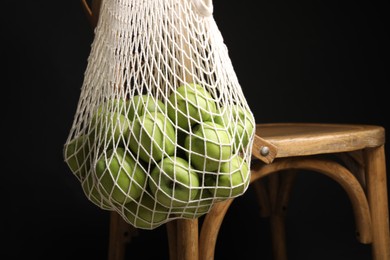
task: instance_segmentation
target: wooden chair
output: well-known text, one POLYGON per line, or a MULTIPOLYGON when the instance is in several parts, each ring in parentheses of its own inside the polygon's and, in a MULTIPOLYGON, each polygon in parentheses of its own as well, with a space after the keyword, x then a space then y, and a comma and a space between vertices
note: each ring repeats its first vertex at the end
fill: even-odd
MULTIPOLYGON (((287 259, 284 222, 289 195, 298 170, 307 170, 323 174, 331 178, 341 185, 349 197, 354 213, 357 232, 357 239, 362 243, 372 245, 372 255, 374 260, 390 260, 390 244, 386 164, 384 149, 385 131, 383 127, 370 125, 359 125, 300 123, 278 123, 276 124, 258 124, 253 149, 253 159, 251 169, 251 184, 255 188, 262 211, 262 216, 270 218, 274 259, 281 260, 287 259)), ((167 223, 170 260, 214 260, 215 247, 219 231, 226 213, 234 199, 230 199, 216 204, 205 217, 201 225, 196 220, 177 220, 167 223)), ((114 211, 111 216, 109 260, 123 260, 124 251, 130 235, 134 233, 134 229, 125 223, 114 211)))
MULTIPOLYGON (((279 260, 287 259, 284 223, 289 194, 293 185, 297 170, 307 170, 325 175, 338 182, 348 195, 353 208, 357 232, 357 238, 361 243, 372 244, 372 255, 374 260, 390 260, 390 238, 385 150, 385 131, 383 127, 371 125, 322 124, 309 123, 280 123, 276 124, 257 124, 256 134, 253 146, 253 158, 251 168, 251 184, 256 190, 262 216, 270 218, 274 259, 279 260)), ((166 224, 168 236, 170 260, 213 260, 218 233, 226 213, 234 199, 230 199, 216 204, 204 218, 200 226, 198 219, 190 220, 175 220, 166 224)), ((109 247, 109 260, 124 260, 126 245, 138 231, 124 222, 116 212, 111 212, 109 247)), ((92 26, 96 25, 101 0, 93 0, 90 8, 86 0, 81 0, 84 8, 92 26)))
MULTIPOLYGON (((284 220, 289 196, 297 170, 307 170, 323 174, 338 182, 348 195, 354 212, 358 240, 362 243, 372 245, 372 256, 374 260, 390 260, 390 244, 388 202, 386 174, 386 162, 384 148, 385 132, 384 127, 369 125, 319 124, 297 123, 280 123, 276 124, 257 124, 256 138, 253 148, 254 161, 251 168, 251 184, 255 188, 262 211, 262 215, 270 217, 273 251, 274 259, 281 260, 287 259, 285 240, 284 220), (267 164, 260 160, 264 149, 264 143, 261 138, 275 146, 277 150, 273 161, 267 164), (262 181, 268 176, 268 182, 262 181)), ((199 259, 213 259, 218 232, 227 211, 233 200, 217 203, 206 216, 201 228, 199 242, 199 259)))

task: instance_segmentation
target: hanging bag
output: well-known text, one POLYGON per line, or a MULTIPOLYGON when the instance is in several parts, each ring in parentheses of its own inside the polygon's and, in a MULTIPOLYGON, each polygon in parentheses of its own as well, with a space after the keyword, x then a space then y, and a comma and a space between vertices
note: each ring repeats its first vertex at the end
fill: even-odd
POLYGON ((221 34, 212 15, 212 1, 192 0, 103 0, 101 6, 75 117, 68 138, 64 146, 64 158, 72 172, 79 180, 87 198, 101 209, 116 211, 129 223, 137 228, 152 229, 176 218, 197 218, 207 213, 216 202, 243 195, 249 185, 251 152, 255 131, 255 121, 236 76, 221 34))

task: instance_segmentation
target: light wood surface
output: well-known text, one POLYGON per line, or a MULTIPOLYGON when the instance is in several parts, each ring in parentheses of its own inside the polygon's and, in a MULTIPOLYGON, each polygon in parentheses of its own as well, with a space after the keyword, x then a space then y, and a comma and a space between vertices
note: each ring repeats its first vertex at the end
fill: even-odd
POLYGON ((358 150, 369 147, 376 147, 385 143, 385 132, 384 128, 379 126, 365 125, 337 124, 303 123, 275 123, 273 124, 257 124, 256 129, 256 135, 277 147, 277 151, 276 158, 285 157, 344 152, 358 150))
POLYGON ((366 175, 368 199, 371 210, 371 219, 374 224, 372 229, 373 239, 372 247, 374 259, 390 260, 390 240, 388 202, 386 167, 385 160, 384 145, 367 149, 364 151, 366 166, 366 175))

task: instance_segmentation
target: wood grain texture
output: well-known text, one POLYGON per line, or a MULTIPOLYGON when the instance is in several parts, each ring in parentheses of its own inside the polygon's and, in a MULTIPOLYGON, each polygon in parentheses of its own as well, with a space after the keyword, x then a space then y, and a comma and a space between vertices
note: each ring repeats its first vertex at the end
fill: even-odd
POLYGON ((385 143, 385 132, 384 128, 380 126, 364 125, 336 124, 293 123, 277 123, 273 124, 256 124, 256 134, 268 142, 276 146, 277 150, 276 158, 285 157, 345 152, 358 150, 369 147, 376 147, 385 143))

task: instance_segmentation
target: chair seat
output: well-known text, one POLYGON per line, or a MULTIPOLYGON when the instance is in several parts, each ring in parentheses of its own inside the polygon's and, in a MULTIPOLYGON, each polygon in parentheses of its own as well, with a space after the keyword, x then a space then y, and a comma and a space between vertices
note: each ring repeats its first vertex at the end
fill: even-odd
POLYGON ((254 157, 261 157, 258 148, 262 146, 259 141, 260 137, 275 146, 277 150, 276 158, 296 156, 302 156, 331 153, 346 152, 358 150, 370 147, 376 147, 384 144, 385 140, 385 131, 383 127, 374 125, 336 124, 310 123, 271 123, 267 124, 256 124, 256 134, 254 142, 253 153, 254 157))

